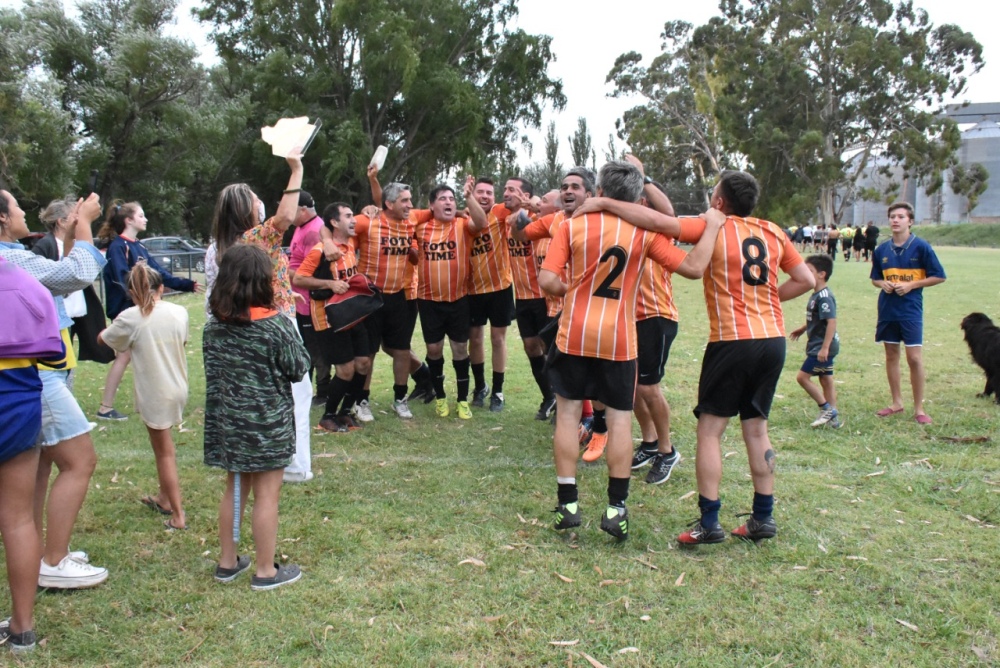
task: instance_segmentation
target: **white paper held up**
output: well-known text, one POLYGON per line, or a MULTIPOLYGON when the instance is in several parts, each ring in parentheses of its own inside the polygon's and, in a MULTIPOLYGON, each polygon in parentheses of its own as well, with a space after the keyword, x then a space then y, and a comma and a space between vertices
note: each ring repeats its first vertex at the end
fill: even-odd
POLYGON ((281 118, 272 126, 267 126, 261 129, 261 136, 264 141, 272 146, 272 155, 286 157, 297 147, 303 147, 303 154, 322 125, 318 118, 314 124, 310 124, 308 117, 281 118))

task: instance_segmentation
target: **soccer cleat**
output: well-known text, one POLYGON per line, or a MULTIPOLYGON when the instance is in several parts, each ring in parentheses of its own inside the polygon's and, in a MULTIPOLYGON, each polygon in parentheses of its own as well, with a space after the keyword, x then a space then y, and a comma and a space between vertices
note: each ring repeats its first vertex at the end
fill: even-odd
POLYGON ((472 414, 471 409, 467 401, 458 401, 456 405, 456 410, 458 418, 464 420, 468 420, 472 418, 472 414))
POLYGON ((600 433, 595 432, 590 439, 586 449, 582 456, 583 461, 589 463, 597 461, 603 454, 607 444, 608 432, 600 433))
POLYGON ((628 519, 628 510, 624 507, 608 506, 601 520, 600 529, 614 537, 620 542, 626 540, 628 537, 629 524, 628 519))
POLYGON ((738 527, 731 532, 732 535, 739 538, 756 542, 760 540, 772 538, 777 535, 777 528, 773 516, 769 516, 764 520, 757 520, 751 515, 743 526, 738 527))
POLYGON ((553 396, 548 398, 543 399, 535 416, 535 419, 541 421, 548 419, 555 409, 556 401, 555 397, 553 396))
POLYGON ((837 421, 838 411, 834 408, 830 408, 828 409, 822 410, 816 420, 811 423, 811 427, 815 428, 826 425, 832 421, 837 421))
POLYGON ((103 412, 99 411, 95 414, 99 419, 115 421, 124 421, 128 420, 128 416, 112 408, 108 410, 103 412))
POLYGON ((415 385, 414 389, 407 398, 408 401, 413 401, 417 399, 422 399, 424 404, 430 403, 435 397, 435 390, 432 382, 428 380, 429 381, 417 382, 415 385))
POLYGON ((440 399, 436 399, 435 408, 437 416, 443 418, 448 416, 450 412, 448 406, 447 399, 441 398, 440 399))
POLYGON ((37 637, 34 630, 26 630, 16 634, 11 632, 10 625, 10 618, 0 621, 0 646, 7 646, 15 656, 26 654, 34 650, 37 644, 37 637))
POLYGON ((839 413, 838 415, 834 417, 831 421, 827 423, 827 426, 834 429, 838 429, 842 427, 844 423, 839 417, 839 413))
POLYGON ((560 530, 580 526, 581 522, 581 515, 577 502, 572 502, 567 504, 560 504, 555 508, 556 520, 554 527, 556 530, 560 530))
POLYGON ((669 478, 674 467, 680 462, 681 458, 676 448, 670 455, 658 454, 654 458, 651 469, 647 475, 645 481, 648 484, 658 485, 666 482, 669 478))
POLYGON ((504 405, 504 398, 502 393, 493 393, 490 398, 490 404, 489 408, 490 412, 498 413, 503 411, 504 405))
POLYGON ((651 462, 658 454, 658 450, 646 450, 639 445, 634 452, 631 464, 631 469, 634 470, 642 468, 651 462))
POLYGON ((693 545, 719 543, 726 539, 726 534, 721 525, 717 522, 711 527, 707 527, 703 526, 700 518, 691 523, 692 529, 683 533, 678 536, 678 542, 683 545, 693 545))
POLYGON ((393 400, 393 411, 402 419, 412 419, 413 415, 409 408, 407 399, 393 400))
POLYGON ((490 395, 490 387, 488 384, 474 391, 473 398, 471 402, 471 406, 480 408, 484 407, 486 398, 490 395))
POLYGON ((359 421, 363 423, 368 423, 373 421, 374 419, 368 400, 361 400, 352 407, 352 415, 359 421))
POLYGON ((362 424, 351 415, 341 415, 337 417, 338 422, 350 432, 357 431, 362 429, 362 424))
POLYGON ((579 443, 581 448, 586 447, 589 443, 593 435, 593 418, 591 417, 581 419, 578 431, 579 443))
POLYGON ((320 421, 318 427, 329 433, 346 433, 349 429, 339 421, 340 420, 335 416, 331 417, 325 415, 320 421))

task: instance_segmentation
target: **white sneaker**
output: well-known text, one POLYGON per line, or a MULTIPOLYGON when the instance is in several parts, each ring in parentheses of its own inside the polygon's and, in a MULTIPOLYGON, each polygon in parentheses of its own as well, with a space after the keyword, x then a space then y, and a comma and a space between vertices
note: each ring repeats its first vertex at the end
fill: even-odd
POLYGON ((71 555, 66 555, 57 566, 48 566, 43 557, 41 561, 38 585, 42 587, 61 589, 81 589, 94 587, 104 582, 109 576, 107 569, 96 567, 90 564, 74 560, 71 555))
POLYGON ((286 472, 283 475, 283 481, 286 483, 302 483, 310 481, 314 478, 314 474, 310 471, 304 472, 286 472))
POLYGON ((407 399, 394 400, 393 405, 393 409, 400 418, 405 419, 412 419, 413 415, 409 408, 407 399))
POLYGON ((368 400, 361 400, 353 406, 352 413, 356 419, 363 423, 368 423, 373 421, 374 419, 368 400))
POLYGON ((838 414, 837 410, 833 408, 821 410, 819 415, 815 421, 811 423, 811 427, 818 427, 826 425, 837 418, 838 414))

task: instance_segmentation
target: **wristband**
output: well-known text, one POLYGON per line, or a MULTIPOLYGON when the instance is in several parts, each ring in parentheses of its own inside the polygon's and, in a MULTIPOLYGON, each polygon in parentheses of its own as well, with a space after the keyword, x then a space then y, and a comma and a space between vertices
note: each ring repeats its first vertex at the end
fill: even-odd
POLYGON ((293 189, 285 189, 282 194, 292 194, 301 192, 301 188, 297 188, 293 189))

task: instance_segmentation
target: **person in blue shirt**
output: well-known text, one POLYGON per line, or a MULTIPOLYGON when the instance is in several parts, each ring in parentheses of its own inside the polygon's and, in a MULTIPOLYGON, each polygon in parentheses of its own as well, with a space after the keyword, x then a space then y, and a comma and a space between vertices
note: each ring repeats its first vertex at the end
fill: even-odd
MULTIPOLYGON (((185 292, 196 292, 199 288, 198 284, 191 280, 173 276, 170 272, 160 266, 137 239, 138 234, 146 230, 147 220, 139 202, 115 203, 109 208, 108 217, 97 236, 111 239, 106 252, 107 264, 103 271, 105 291, 105 307, 108 318, 112 321, 123 311, 134 305, 126 288, 128 275, 139 259, 145 259, 148 266, 155 270, 162 276, 164 285, 170 289, 185 292)), ((97 417, 102 419, 122 421, 128 416, 119 412, 113 407, 117 391, 131 358, 130 352, 126 351, 117 355, 109 371, 97 417)))
POLYGON ((904 201, 889 205, 888 214, 892 237, 875 248, 870 277, 874 286, 881 290, 878 301, 878 321, 876 331, 876 342, 885 345, 886 369, 891 396, 891 404, 875 413, 880 417, 887 417, 904 411, 901 389, 900 345, 905 346, 913 395, 914 419, 921 425, 931 424, 932 420, 923 409, 925 375, 922 356, 922 336, 923 312, 922 289, 942 283, 946 280, 945 272, 930 244, 911 233, 914 215, 913 207, 904 201))

